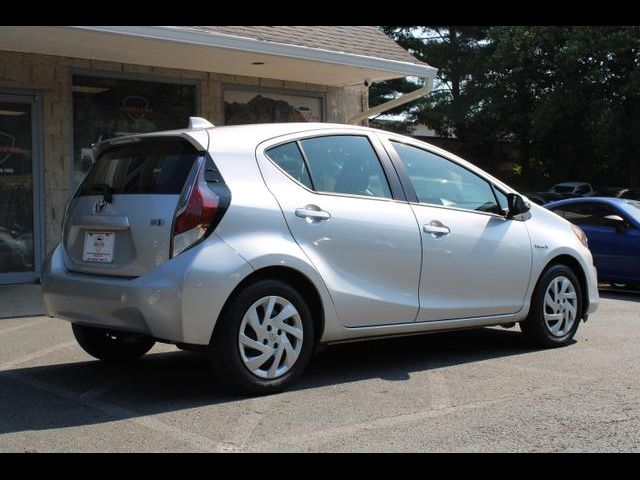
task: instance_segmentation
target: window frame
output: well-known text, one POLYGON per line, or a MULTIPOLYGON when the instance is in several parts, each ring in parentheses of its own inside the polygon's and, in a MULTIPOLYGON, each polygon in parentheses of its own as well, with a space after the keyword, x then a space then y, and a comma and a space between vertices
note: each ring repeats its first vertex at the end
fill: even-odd
POLYGON ((408 201, 411 205, 424 206, 491 216, 505 220, 507 220, 507 212, 501 208, 496 192, 497 191, 505 196, 512 192, 500 186, 491 178, 459 162, 436 147, 428 148, 433 146, 416 140, 408 139, 391 134, 378 135, 383 138, 383 144, 389 156, 392 160, 402 183, 403 188, 407 194, 408 201), (418 149, 439 157, 467 171, 488 184, 497 206, 505 213, 502 214, 468 209, 450 206, 433 204, 420 202, 408 172, 404 163, 393 146, 393 142, 398 143, 418 149))
POLYGON ((282 173, 299 187, 312 194, 319 195, 380 201, 398 201, 407 203, 407 199, 396 168, 379 138, 370 131, 356 129, 350 130, 334 129, 318 130, 294 133, 265 141, 257 147, 256 153, 263 156, 282 173), (336 136, 356 136, 365 137, 369 142, 378 160, 390 191, 391 197, 381 197, 352 194, 321 191, 310 189, 290 175, 268 156, 267 151, 272 148, 289 143, 296 143, 301 153, 314 188, 316 184, 305 153, 300 142, 309 139, 336 136))

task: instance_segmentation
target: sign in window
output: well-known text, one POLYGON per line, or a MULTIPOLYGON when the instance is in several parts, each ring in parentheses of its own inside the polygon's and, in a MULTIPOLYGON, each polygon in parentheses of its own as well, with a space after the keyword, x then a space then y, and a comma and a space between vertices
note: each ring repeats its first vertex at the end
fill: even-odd
POLYGON ((138 133, 175 129, 187 127, 189 117, 195 115, 197 110, 196 87, 192 84, 181 84, 156 81, 139 80, 83 75, 73 75, 73 132, 74 136, 73 165, 73 174, 74 188, 82 181, 95 161, 91 145, 101 140, 138 133))

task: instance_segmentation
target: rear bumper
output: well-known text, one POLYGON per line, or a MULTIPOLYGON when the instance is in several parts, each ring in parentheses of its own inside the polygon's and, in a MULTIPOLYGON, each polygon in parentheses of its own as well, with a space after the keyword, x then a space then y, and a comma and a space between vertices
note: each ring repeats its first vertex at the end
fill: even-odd
POLYGON ((42 287, 44 304, 47 315, 58 317, 77 323, 142 333, 161 338, 175 335, 168 326, 172 324, 178 326, 182 323, 181 308, 182 281, 174 277, 143 276, 131 279, 71 272, 65 266, 63 248, 59 245, 46 259, 42 276, 42 287))
POLYGON ((73 322, 87 325, 146 334, 158 339, 173 342, 208 344, 220 310, 236 283, 228 281, 232 272, 239 281, 252 270, 225 242, 213 240, 186 251, 180 255, 136 278, 127 278, 71 272, 66 268, 63 249, 60 245, 47 257, 43 266, 42 281, 43 298, 46 314, 73 322), (211 258, 220 259, 212 266, 211 258))

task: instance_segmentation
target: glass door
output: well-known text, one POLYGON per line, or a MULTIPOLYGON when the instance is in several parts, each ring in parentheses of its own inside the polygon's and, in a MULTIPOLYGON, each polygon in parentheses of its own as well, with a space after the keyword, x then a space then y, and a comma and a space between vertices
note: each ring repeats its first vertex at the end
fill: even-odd
POLYGON ((42 240, 40 236, 40 197, 38 131, 38 107, 36 95, 4 94, 0 91, 0 284, 32 282, 38 278, 40 269, 42 240))

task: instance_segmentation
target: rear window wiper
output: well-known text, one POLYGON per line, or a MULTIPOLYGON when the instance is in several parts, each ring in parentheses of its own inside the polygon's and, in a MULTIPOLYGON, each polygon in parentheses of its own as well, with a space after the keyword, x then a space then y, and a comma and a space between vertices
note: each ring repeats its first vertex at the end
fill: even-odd
POLYGON ((107 203, 112 203, 113 199, 113 194, 115 190, 106 183, 97 183, 92 185, 86 189, 90 192, 98 192, 102 194, 104 199, 107 203))

